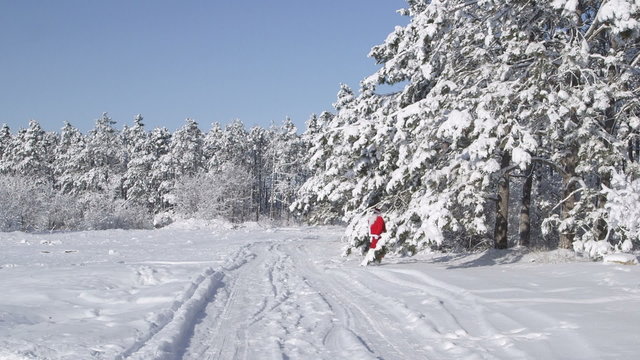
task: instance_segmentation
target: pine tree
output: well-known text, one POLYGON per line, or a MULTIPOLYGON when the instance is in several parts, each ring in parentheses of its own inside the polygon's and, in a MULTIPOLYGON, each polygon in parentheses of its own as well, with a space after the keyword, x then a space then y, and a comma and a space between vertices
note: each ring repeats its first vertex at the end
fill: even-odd
POLYGON ((212 126, 205 136, 203 142, 203 147, 204 157, 206 161, 206 168, 208 172, 216 172, 222 164, 223 160, 221 159, 223 144, 223 130, 220 123, 212 123, 212 126))
POLYGON ((35 182, 52 181, 52 173, 51 164, 52 158, 51 153, 55 147, 55 144, 50 136, 47 136, 45 132, 37 121, 31 120, 28 128, 20 130, 6 151, 7 153, 6 160, 7 166, 10 170, 10 173, 28 178, 35 182))
POLYGON ((53 164, 56 189, 62 193, 76 196, 86 189, 82 184, 80 179, 89 165, 84 163, 85 159, 82 156, 85 150, 86 144, 86 139, 78 129, 73 126, 68 122, 65 122, 60 134, 59 142, 55 152, 55 159, 53 164))
POLYGON ((155 128, 150 135, 150 142, 151 150, 150 154, 153 159, 151 162, 150 179, 150 186, 151 190, 150 199, 153 205, 154 214, 165 211, 170 207, 170 198, 166 198, 171 192, 175 180, 175 176, 171 167, 171 158, 169 154, 172 135, 166 128, 155 128))
POLYGON ((336 220, 341 211, 339 204, 329 202, 324 190, 327 183, 328 160, 332 157, 334 146, 329 144, 332 139, 332 127, 329 125, 333 122, 334 114, 328 112, 324 112, 318 117, 312 117, 307 124, 307 129, 302 135, 303 143, 307 144, 308 149, 303 158, 307 168, 306 171, 310 176, 301 187, 298 192, 296 199, 290 208, 294 213, 304 216, 310 223, 329 223, 336 220))
POLYGON ((204 169, 203 134, 195 120, 191 119, 186 119, 185 124, 172 135, 169 145, 168 153, 164 154, 159 160, 159 164, 156 167, 156 171, 161 173, 162 181, 159 186, 159 191, 162 195, 163 201, 169 204, 175 204, 175 195, 172 193, 178 181, 184 177, 191 177, 195 176, 204 169))
POLYGON ((3 173, 4 166, 5 156, 11 144, 12 138, 9 126, 7 124, 3 124, 2 128, 0 128, 0 174, 3 173))
POLYGON ((122 180, 123 192, 126 200, 135 204, 148 208, 152 208, 153 203, 151 199, 153 198, 152 179, 150 174, 153 164, 157 159, 154 155, 154 150, 152 146, 151 139, 144 127, 143 118, 140 114, 134 118, 134 127, 123 129, 123 136, 126 148, 128 161, 127 168, 122 180))
POLYGON ((226 126, 223 133, 221 144, 221 148, 219 160, 221 164, 232 163, 235 165, 246 169, 250 162, 250 155, 249 142, 247 141, 248 135, 247 131, 242 121, 236 119, 226 126))
POLYGON ((85 190, 101 193, 109 193, 114 197, 122 195, 120 190, 121 177, 124 172, 125 166, 123 162, 124 156, 124 151, 119 133, 113 126, 117 123, 109 117, 107 113, 103 113, 101 117, 97 119, 94 129, 91 130, 87 138, 86 145, 83 152, 81 161, 82 165, 81 171, 82 175, 79 181, 85 190))

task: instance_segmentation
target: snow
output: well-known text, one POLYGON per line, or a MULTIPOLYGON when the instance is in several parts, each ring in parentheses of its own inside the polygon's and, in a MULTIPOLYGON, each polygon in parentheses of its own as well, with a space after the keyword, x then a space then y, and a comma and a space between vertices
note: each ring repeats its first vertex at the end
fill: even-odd
POLYGON ((464 131, 468 129, 473 120, 471 115, 466 111, 453 110, 449 114, 446 121, 443 122, 440 126, 438 133, 439 136, 444 138, 451 139, 455 141, 462 137, 464 131))
POLYGON ((343 227, 276 228, 253 223, 241 226, 212 222, 180 221, 160 230, 114 230, 48 234, 0 233, 0 358, 12 360, 43 359, 381 359, 637 359, 638 355, 640 312, 640 268, 634 255, 606 254, 604 263, 588 261, 570 251, 528 252, 523 249, 494 250, 473 254, 422 253, 410 258, 387 256, 379 266, 360 267, 361 256, 341 257, 343 227))
POLYGON ((532 158, 530 154, 526 150, 521 148, 522 147, 517 147, 512 150, 512 159, 513 163, 517 164, 521 170, 525 170, 530 163, 532 158))
POLYGON ((609 21, 613 23, 612 30, 615 34, 623 31, 637 29, 639 26, 636 15, 639 10, 640 6, 637 1, 621 0, 610 0, 602 5, 598 13, 598 19, 602 21, 609 21))

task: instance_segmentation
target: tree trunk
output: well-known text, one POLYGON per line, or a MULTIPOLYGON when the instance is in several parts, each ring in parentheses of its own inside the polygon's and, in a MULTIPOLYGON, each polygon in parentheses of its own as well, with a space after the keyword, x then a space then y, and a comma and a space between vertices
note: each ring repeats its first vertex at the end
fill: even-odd
MULTIPOLYGON (((575 206, 576 196, 575 192, 576 192, 578 184, 575 180, 575 170, 577 163, 577 149, 573 147, 570 154, 565 160, 565 173, 563 176, 563 183, 564 187, 563 196, 564 200, 561 207, 561 222, 571 217, 571 212, 575 206)), ((571 227, 562 226, 560 230, 560 235, 558 247, 564 249, 571 249, 575 235, 575 230, 571 227)))
MULTIPOLYGON (((596 238, 599 240, 603 240, 607 237, 608 229, 608 224, 603 218, 599 218, 596 222, 596 238)), ((598 209, 604 209, 607 199, 606 195, 604 193, 600 193, 597 198, 597 203, 596 205, 598 209)), ((600 183, 602 189, 602 186, 611 187, 611 176, 608 174, 601 176, 600 183)))
POLYGON ((259 222, 260 212, 260 199, 261 195, 260 194, 260 190, 258 190, 258 195, 254 197, 253 196, 251 197, 254 198, 253 206, 255 206, 255 221, 258 222, 259 222))
POLYGON ((530 246, 530 234, 531 230, 530 215, 530 210, 531 198, 533 175, 533 164, 527 170, 527 176, 523 184, 521 206, 519 220, 519 245, 526 247, 530 246))
MULTIPOLYGON (((496 213, 494 240, 494 247, 498 249, 506 249, 508 246, 508 222, 509 208, 508 210, 509 202, 509 174, 505 172, 499 180, 497 196, 498 197, 496 213)), ((504 152, 501 161, 501 168, 504 169, 508 167, 510 163, 511 157, 509 152, 504 152)))
MULTIPOLYGON (((615 119, 616 117, 614 104, 605 110, 605 130, 610 134, 614 135, 615 119)), ((596 230, 596 239, 603 240, 607 237, 608 231, 608 224, 603 215, 597 219, 595 226, 596 230)), ((610 188, 611 186, 611 173, 606 172, 599 177, 600 189, 603 186, 610 188)), ((596 209, 604 209, 607 201, 607 196, 601 192, 597 197, 596 209)), ((606 145, 609 151, 613 151, 610 145, 606 145)), ((610 72, 610 77, 617 75, 610 72)))

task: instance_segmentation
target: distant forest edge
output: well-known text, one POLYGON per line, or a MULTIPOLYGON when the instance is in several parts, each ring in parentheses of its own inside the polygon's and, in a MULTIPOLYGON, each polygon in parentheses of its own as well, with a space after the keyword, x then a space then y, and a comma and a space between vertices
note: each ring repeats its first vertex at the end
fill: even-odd
POLYGON ((289 218, 288 206, 304 179, 303 160, 306 150, 300 135, 289 118, 281 125, 266 129, 257 127, 247 130, 242 122, 237 120, 223 128, 217 123, 205 134, 194 120, 188 118, 183 126, 172 134, 165 128, 145 130, 142 116, 135 117, 133 126, 125 126, 121 132, 114 127, 115 123, 106 113, 96 121, 95 128, 85 135, 67 122, 60 133, 44 132, 37 121, 31 121, 28 128, 19 130, 13 137, 5 125, 0 131, 0 189, 2 196, 0 214, 0 229, 30 231, 81 229, 132 228, 150 228, 154 214, 161 224, 169 215, 207 219, 224 218, 234 222, 257 221, 266 216, 272 219, 289 218))
POLYGON ((240 121, 202 133, 192 119, 172 135, 164 129, 145 131, 140 117, 119 133, 106 114, 96 122, 96 128, 85 136, 67 124, 60 135, 43 132, 35 121, 13 136, 5 126, 0 133, 0 197, 0 230, 147 226, 153 214, 171 213, 197 217, 222 217, 235 221, 294 218, 316 224, 346 222, 347 253, 362 250, 367 242, 367 218, 370 207, 382 207, 388 226, 386 251, 409 255, 426 248, 505 248, 517 245, 544 249, 563 248, 597 256, 606 252, 631 250, 640 236, 640 7, 635 0, 597 1, 550 0, 535 2, 409 0, 400 13, 411 18, 408 25, 397 28, 369 54, 381 67, 361 82, 359 93, 342 84, 333 111, 310 117, 306 131, 299 136, 290 121, 272 129, 253 128, 247 131, 240 121), (376 88, 390 85, 403 88, 393 94, 380 94, 376 88))

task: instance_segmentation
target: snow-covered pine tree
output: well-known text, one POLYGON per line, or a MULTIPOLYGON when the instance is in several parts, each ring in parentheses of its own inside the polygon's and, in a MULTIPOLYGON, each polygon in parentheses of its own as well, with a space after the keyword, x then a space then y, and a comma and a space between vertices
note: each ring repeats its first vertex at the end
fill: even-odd
POLYGON ((216 172, 220 167, 222 162, 221 158, 221 153, 223 145, 222 143, 223 135, 223 130, 220 123, 216 122, 212 124, 211 128, 204 137, 203 144, 203 151, 206 162, 206 170, 209 172, 216 172))
POLYGON ((630 130, 637 128, 638 102, 638 47, 640 35, 640 6, 632 1, 592 1, 576 2, 557 0, 550 5, 567 20, 563 32, 565 46, 560 52, 562 61, 558 67, 557 78, 562 83, 553 100, 552 109, 554 114, 547 139, 555 145, 556 151, 552 159, 562 165, 565 171, 561 215, 548 218, 547 224, 557 224, 561 233, 560 247, 570 248, 575 239, 582 243, 615 238, 616 233, 607 227, 606 197, 601 192, 603 188, 609 188, 614 174, 624 172, 637 176, 637 166, 630 163, 627 145, 634 136, 630 130))
POLYGON ((3 124, 3 125, 0 129, 0 174, 6 173, 7 171, 5 163, 5 154, 7 153, 12 141, 12 137, 9 126, 7 124, 3 124))
POLYGON ((203 142, 203 134, 195 120, 191 119, 187 119, 185 124, 173 134, 171 143, 169 153, 172 158, 176 174, 177 177, 186 176, 192 176, 198 173, 204 169, 203 142))
POLYGON ((6 151, 5 162, 8 169, 10 169, 10 173, 27 178, 34 182, 50 182, 52 179, 52 172, 51 163, 53 159, 52 153, 55 146, 55 139, 47 135, 38 122, 34 120, 30 120, 28 128, 20 130, 11 143, 6 151))
POLYGON ((353 194, 359 186, 361 191, 364 184, 359 181, 370 171, 372 158, 376 156, 376 149, 370 146, 372 134, 376 132, 372 119, 376 110, 378 95, 367 91, 367 97, 359 102, 347 85, 341 84, 334 107, 336 111, 335 117, 325 113, 321 117, 322 129, 313 134, 304 135, 307 141, 311 141, 308 163, 312 165, 314 175, 304 184, 292 209, 307 215, 312 222, 329 223, 341 220, 346 213, 355 211, 362 204, 371 205, 374 197, 365 200, 353 194))
MULTIPOLYGON (((445 74, 457 75, 448 60, 461 57, 460 42, 448 43, 456 40, 455 25, 463 25, 464 17, 456 18, 449 15, 455 13, 456 3, 435 1, 428 4, 418 1, 409 3, 410 7, 402 12, 413 19, 406 27, 397 27, 384 44, 373 49, 370 55, 383 65, 381 69, 363 82, 363 89, 374 89, 376 85, 407 82, 402 92, 382 100, 383 108, 375 112, 379 119, 376 124, 377 136, 371 136, 371 130, 363 126, 363 139, 373 138, 373 147, 381 149, 382 158, 376 170, 368 172, 359 182, 374 184, 357 193, 362 198, 375 200, 362 203, 369 206, 377 203, 387 209, 390 234, 397 251, 411 252, 427 243, 443 244, 443 230, 484 232, 486 228, 481 218, 475 216, 486 212, 477 205, 480 198, 484 204, 486 194, 473 189, 473 184, 481 183, 484 178, 463 162, 451 163, 459 149, 469 145, 460 139, 471 124, 469 112, 456 108, 454 100, 461 88, 445 74), (475 174, 475 178, 469 179, 470 174, 475 174)), ((352 218, 349 228, 352 248, 361 245, 366 234, 361 216, 352 218)), ((358 99, 371 102, 372 96, 364 92, 358 99)), ((463 62, 455 63, 461 68, 474 65, 463 62)), ((360 214, 366 208, 361 205, 360 214)))
POLYGON ((175 188, 177 183, 183 178, 193 177, 204 170, 203 134, 195 120, 191 119, 186 119, 185 124, 172 135, 168 153, 162 156, 158 169, 162 169, 163 175, 163 180, 159 187, 161 193, 165 194, 163 200, 169 204, 175 204, 175 196, 172 192, 175 188))
POLYGON ((81 176, 78 182, 85 191, 103 193, 109 193, 114 198, 119 195, 121 177, 127 164, 123 164, 124 152, 119 132, 114 127, 116 122, 109 117, 107 113, 103 113, 101 117, 96 120, 95 127, 90 131, 86 141, 86 146, 82 154, 81 165, 81 176))
POLYGON ((343 203, 328 196, 331 189, 329 183, 331 179, 337 176, 337 172, 333 169, 329 172, 330 165, 328 161, 334 157, 334 150, 340 137, 340 132, 335 130, 337 126, 335 115, 329 112, 324 112, 313 122, 308 122, 307 129, 302 136, 304 142, 308 144, 309 149, 304 158, 310 176, 300 188, 296 199, 289 209, 295 213, 302 216, 309 222, 324 224, 335 222, 340 220, 343 213, 342 207, 343 203))
POLYGON ((51 213, 54 194, 52 189, 53 171, 52 165, 57 140, 53 133, 45 132, 37 121, 31 120, 28 128, 20 130, 14 138, 10 136, 7 126, 3 127, 2 135, 3 151, 1 170, 2 176, 1 185, 3 189, 0 202, 1 213, 0 228, 5 231, 19 230, 24 231, 40 231, 49 229, 49 218, 51 213))
POLYGON ((156 128, 150 132, 150 137, 151 155, 153 158, 149 175, 150 179, 150 187, 152 192, 150 194, 150 200, 153 204, 153 209, 154 213, 159 213, 168 210, 170 206, 168 199, 166 198, 172 189, 171 185, 175 179, 171 167, 171 159, 169 154, 172 135, 167 128, 161 128, 156 128))
POLYGON ((150 175, 153 164, 157 159, 155 155, 149 134, 145 129, 142 115, 137 115, 134 119, 134 125, 122 131, 128 159, 127 168, 122 181, 123 193, 126 201, 149 209, 153 209, 153 203, 151 199, 153 198, 152 179, 150 175))
POLYGON ((248 133, 243 122, 239 119, 235 119, 225 127, 222 138, 220 153, 220 164, 232 163, 246 170, 249 166, 251 160, 250 153, 250 144, 248 140, 248 133))
POLYGON ((56 148, 55 155, 55 159, 53 164, 55 181, 55 188, 63 194, 67 194, 77 196, 86 189, 79 181, 83 171, 87 169, 89 165, 84 164, 82 155, 86 146, 86 139, 79 130, 68 122, 65 122, 60 134, 60 139, 56 148))

